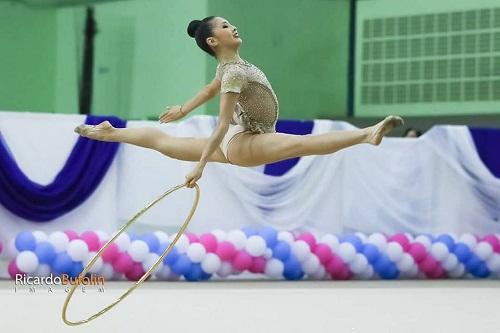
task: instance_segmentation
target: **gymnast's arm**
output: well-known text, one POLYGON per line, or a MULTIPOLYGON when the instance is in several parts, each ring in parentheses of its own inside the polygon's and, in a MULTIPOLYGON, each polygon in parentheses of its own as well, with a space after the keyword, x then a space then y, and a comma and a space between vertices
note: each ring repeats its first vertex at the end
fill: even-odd
POLYGON ((183 104, 182 108, 182 112, 187 115, 190 112, 214 97, 220 90, 221 83, 220 80, 214 78, 211 82, 204 87, 197 95, 190 100, 183 104))
POLYGON ((208 159, 219 146, 228 130, 234 111, 237 102, 239 97, 239 93, 231 92, 227 92, 222 94, 220 100, 220 108, 217 126, 212 134, 209 138, 208 142, 203 151, 199 162, 201 167, 204 167, 208 161, 208 159))

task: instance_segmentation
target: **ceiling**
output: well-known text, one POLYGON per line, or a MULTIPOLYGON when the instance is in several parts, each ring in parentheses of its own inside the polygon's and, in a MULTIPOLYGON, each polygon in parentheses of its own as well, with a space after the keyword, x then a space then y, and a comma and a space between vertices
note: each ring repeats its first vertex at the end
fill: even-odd
POLYGON ((65 7, 69 6, 88 5, 104 3, 109 2, 124 1, 128 0, 2 0, 5 2, 19 3, 27 6, 34 7, 65 7))

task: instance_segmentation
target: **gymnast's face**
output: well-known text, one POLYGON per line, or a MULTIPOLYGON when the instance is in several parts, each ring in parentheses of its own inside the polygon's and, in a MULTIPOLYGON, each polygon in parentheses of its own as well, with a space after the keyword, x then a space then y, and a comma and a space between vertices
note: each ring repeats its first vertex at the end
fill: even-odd
POLYGON ((231 24, 227 19, 220 17, 216 17, 211 21, 213 37, 206 38, 208 45, 212 46, 215 50, 220 49, 226 48, 231 49, 237 49, 241 45, 242 41, 238 34, 237 27, 231 24))

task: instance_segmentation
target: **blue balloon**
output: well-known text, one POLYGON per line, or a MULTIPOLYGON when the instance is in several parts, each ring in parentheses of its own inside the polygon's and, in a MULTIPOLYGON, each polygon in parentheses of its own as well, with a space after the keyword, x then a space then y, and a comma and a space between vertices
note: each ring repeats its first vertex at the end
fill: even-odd
POLYGON ((348 234, 341 237, 341 242, 348 242, 352 244, 355 248, 357 252, 361 252, 363 250, 364 246, 363 242, 362 241, 357 235, 353 234, 348 234))
POLYGON ((82 272, 84 268, 81 262, 74 262, 68 274, 70 277, 74 278, 78 277, 78 275, 82 272))
POLYGON ((51 243, 50 243, 46 241, 43 241, 38 244, 37 245, 34 251, 35 255, 38 257, 39 263, 44 264, 51 264, 56 256, 56 253, 54 248, 51 243))
POLYGON ((472 273, 474 271, 480 266, 482 262, 480 258, 475 254, 474 253, 470 253, 470 255, 464 264, 467 270, 468 271, 472 273))
POLYGON ((465 263, 470 257, 472 253, 469 248, 468 246, 463 243, 457 243, 454 249, 454 252, 460 262, 465 263))
POLYGON ((278 241, 277 237, 278 233, 274 228, 270 227, 265 227, 259 230, 259 235, 264 239, 266 243, 268 248, 272 248, 276 245, 278 241))
POLYGON ((455 242, 453 238, 449 235, 445 234, 441 234, 443 235, 439 235, 436 239, 435 242, 440 242, 446 245, 449 251, 449 252, 453 252, 455 247, 455 242))
POLYGON ((301 279, 304 275, 304 272, 302 271, 300 262, 298 261, 294 255, 290 255, 288 259, 284 261, 284 269, 283 276, 288 280, 297 280, 301 279))
POLYGON ((52 263, 52 268, 55 273, 56 274, 69 273, 73 268, 73 262, 70 256, 65 252, 61 252, 57 254, 52 263))
POLYGON ((189 270, 184 274, 184 276, 187 281, 197 281, 201 280, 204 272, 203 271, 200 263, 192 263, 189 270))
POLYGON ((287 242, 280 240, 276 243, 276 244, 274 248, 272 250, 272 256, 282 261, 283 261, 287 260, 290 256, 291 251, 290 246, 287 242))
POLYGON ((379 276, 383 278, 384 279, 396 279, 399 275, 399 271, 394 263, 390 262, 385 268, 378 272, 379 276))
POLYGON ((149 232, 142 235, 141 240, 143 240, 148 245, 150 253, 151 252, 156 252, 158 249, 160 244, 159 240, 154 233, 150 232, 149 232))
POLYGON ((476 277, 481 278, 487 278, 491 273, 491 271, 489 270, 484 262, 480 262, 480 264, 474 269, 469 272, 476 277))
MULTIPOLYGON (((179 253, 176 247, 174 246, 168 254, 168 255, 165 256, 163 260, 164 264, 171 266, 177 261, 179 257, 179 253)), ((162 255, 165 250, 167 249, 170 244, 166 244, 163 246, 158 247, 162 249, 162 251, 158 254, 161 255, 162 255)))
POLYGON ((171 271, 178 275, 184 275, 191 269, 191 265, 192 263, 189 259, 186 254, 181 254, 177 259, 171 266, 171 271))
POLYGON ((362 252, 364 256, 365 256, 369 263, 373 265, 378 259, 380 255, 380 252, 376 246, 372 244, 368 243, 366 244, 365 244, 362 252))
POLYGON ((128 232, 128 235, 130 239, 130 241, 133 241, 141 238, 139 236, 137 233, 133 232, 128 232))
POLYGON ((33 251, 36 247, 36 239, 32 233, 32 232, 28 231, 25 231, 18 233, 15 239, 15 246, 19 252, 24 251, 33 251))
POLYGON ((389 267, 392 263, 390 259, 386 255, 382 253, 383 254, 380 254, 378 259, 374 262, 373 267, 376 272, 377 272, 380 276, 382 272, 385 272, 390 269, 389 267))
POLYGON ((258 232, 254 227, 250 226, 246 226, 242 228, 241 231, 243 231, 247 237, 248 237, 259 234, 258 233, 258 232))

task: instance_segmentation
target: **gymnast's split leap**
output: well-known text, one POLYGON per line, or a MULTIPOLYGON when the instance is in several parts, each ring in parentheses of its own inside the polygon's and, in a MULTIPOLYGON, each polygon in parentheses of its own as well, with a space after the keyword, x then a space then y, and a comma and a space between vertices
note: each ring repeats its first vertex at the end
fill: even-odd
POLYGON ((166 123, 180 119, 196 108, 220 93, 220 103, 218 123, 211 136, 206 138, 190 137, 174 137, 157 128, 152 127, 138 128, 115 128, 107 120, 96 125, 83 124, 75 128, 75 132, 82 136, 96 140, 127 143, 155 150, 172 158, 188 161, 198 161, 197 165, 185 178, 186 187, 192 187, 201 178, 204 168, 208 162, 228 163, 245 167, 251 167, 301 156, 331 154, 341 149, 363 143, 379 145, 385 135, 398 126, 403 125, 403 119, 398 116, 389 116, 376 124, 365 128, 312 135, 295 135, 276 132, 275 127, 279 112, 278 100, 266 76, 259 68, 243 59, 239 55, 239 48, 242 42, 236 27, 223 18, 212 16, 190 22, 187 31, 201 49, 217 59, 218 63, 214 79, 194 97, 184 104, 169 107, 159 118, 159 123, 166 123))

